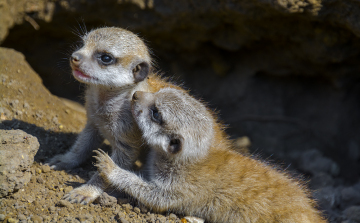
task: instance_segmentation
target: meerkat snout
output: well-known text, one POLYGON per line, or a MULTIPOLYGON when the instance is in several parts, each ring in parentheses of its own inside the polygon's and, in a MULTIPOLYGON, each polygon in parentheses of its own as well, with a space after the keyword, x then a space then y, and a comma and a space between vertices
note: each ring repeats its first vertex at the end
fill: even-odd
POLYGON ((132 100, 134 101, 138 100, 142 92, 138 91, 136 91, 133 95, 132 100))
POLYGON ((74 65, 78 66, 82 58, 82 55, 76 52, 72 54, 70 60, 70 62, 74 65))
POLYGON ((136 91, 133 95, 132 99, 135 103, 135 101, 140 101, 137 103, 146 103, 146 105, 151 104, 149 103, 153 102, 153 94, 151 93, 140 91, 136 91))

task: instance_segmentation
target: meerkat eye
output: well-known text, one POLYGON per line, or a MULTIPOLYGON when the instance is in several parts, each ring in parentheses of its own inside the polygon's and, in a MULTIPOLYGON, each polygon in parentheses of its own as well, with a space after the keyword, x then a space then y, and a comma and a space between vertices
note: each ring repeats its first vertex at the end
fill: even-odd
POLYGON ((161 115, 158 110, 154 105, 150 110, 151 112, 151 118, 153 121, 158 123, 159 124, 163 123, 162 122, 162 118, 161 115))
POLYGON ((112 63, 114 59, 113 58, 111 55, 107 54, 104 54, 100 56, 100 59, 103 64, 108 65, 112 63))

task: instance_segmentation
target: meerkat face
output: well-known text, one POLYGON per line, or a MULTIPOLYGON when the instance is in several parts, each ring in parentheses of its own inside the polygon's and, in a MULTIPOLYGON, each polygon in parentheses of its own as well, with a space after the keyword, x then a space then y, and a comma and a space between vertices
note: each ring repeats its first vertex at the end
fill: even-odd
POLYGON ((138 91, 134 93, 132 103, 132 113, 137 123, 143 134, 143 137, 150 147, 162 152, 166 153, 171 157, 176 157, 182 159, 187 159, 195 157, 199 158, 206 154, 211 142, 213 135, 213 119, 210 113, 205 106, 184 92, 171 88, 166 88, 154 93, 147 93, 138 91))
POLYGON ((133 84, 141 81, 145 79, 150 71, 151 63, 150 55, 148 49, 142 40, 132 32, 119 28, 101 28, 90 32, 83 37, 83 47, 72 54, 70 62, 74 77, 81 82, 89 84, 93 84, 114 87, 120 87, 133 84))

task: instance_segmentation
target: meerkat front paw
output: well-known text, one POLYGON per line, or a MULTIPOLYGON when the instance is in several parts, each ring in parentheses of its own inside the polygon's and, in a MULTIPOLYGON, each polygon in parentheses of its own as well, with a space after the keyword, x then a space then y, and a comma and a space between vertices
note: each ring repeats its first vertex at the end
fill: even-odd
POLYGON ((65 154, 61 154, 57 155, 51 159, 45 164, 48 165, 52 168, 50 169, 59 170, 67 170, 72 169, 78 166, 78 163, 70 158, 69 159, 69 155, 65 154))
POLYGON ((95 165, 97 167, 99 175, 103 178, 102 179, 109 183, 109 176, 114 169, 118 168, 118 167, 108 155, 107 153, 100 149, 93 151, 98 155, 94 156, 94 157, 97 161, 95 165))
POLYGON ((72 203, 79 203, 85 205, 92 202, 98 197, 102 194, 96 189, 96 187, 89 185, 84 185, 80 187, 73 190, 64 196, 62 199, 69 201, 72 203))

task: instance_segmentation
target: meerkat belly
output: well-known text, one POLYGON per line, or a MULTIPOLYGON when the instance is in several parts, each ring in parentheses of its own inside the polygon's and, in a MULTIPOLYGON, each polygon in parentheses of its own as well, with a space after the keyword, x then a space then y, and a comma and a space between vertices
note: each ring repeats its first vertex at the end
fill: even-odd
POLYGON ((104 138, 108 140, 113 147, 117 146, 119 143, 127 145, 133 137, 136 131, 134 127, 134 123, 130 108, 130 103, 126 101, 122 100, 118 101, 114 100, 103 104, 97 103, 99 106, 94 106, 95 116, 95 124, 104 138))

